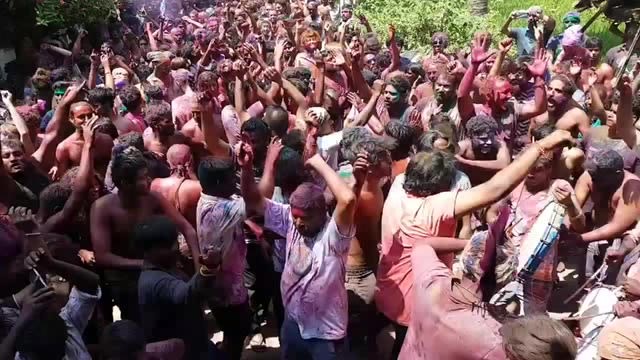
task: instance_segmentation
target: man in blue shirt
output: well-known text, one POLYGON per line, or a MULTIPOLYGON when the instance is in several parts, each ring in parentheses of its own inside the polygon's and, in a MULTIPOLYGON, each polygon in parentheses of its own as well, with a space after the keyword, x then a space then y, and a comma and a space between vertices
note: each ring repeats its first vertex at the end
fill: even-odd
POLYGON ((510 16, 502 28, 501 32, 516 41, 517 56, 528 55, 533 55, 537 38, 542 35, 545 19, 542 9, 538 6, 533 6, 526 11, 521 10, 512 12, 510 16), (525 28, 508 28, 513 20, 525 17, 528 19, 528 26, 525 28), (541 34, 537 36, 536 31, 541 34))

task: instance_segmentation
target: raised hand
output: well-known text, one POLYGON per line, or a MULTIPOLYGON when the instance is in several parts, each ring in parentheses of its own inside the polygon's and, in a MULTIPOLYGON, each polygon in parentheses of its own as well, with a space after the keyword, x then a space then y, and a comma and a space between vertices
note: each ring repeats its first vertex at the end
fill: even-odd
POLYGON ((368 153, 362 152, 358 154, 356 159, 353 165, 353 176, 355 179, 357 184, 362 184, 366 178, 368 173, 370 164, 368 158, 368 153))
POLYGON ((543 77, 547 68, 548 58, 547 60, 546 50, 543 48, 537 50, 535 55, 534 62, 527 66, 531 74, 535 77, 543 77))
POLYGON ((573 145, 575 142, 575 140, 571 133, 565 130, 556 129, 553 133, 535 143, 538 144, 542 147, 543 150, 548 151, 560 146, 573 145))
POLYGON ((100 63, 100 54, 97 50, 93 49, 91 54, 90 56, 91 64, 97 67, 100 63))
POLYGON ((348 92, 346 96, 347 100, 350 103, 357 108, 359 108, 363 103, 363 101, 356 93, 352 92, 348 92))
POLYGON ((375 80, 372 86, 372 91, 377 95, 381 95, 384 90, 385 86, 385 82, 382 80, 379 79, 375 80))
POLYGON ((78 256, 84 264, 88 264, 92 265, 95 264, 95 256, 94 252, 88 250, 82 249, 78 251, 78 256))
POLYGON ((507 54, 511 49, 513 45, 513 39, 509 38, 502 40, 499 44, 499 51, 504 54, 507 54))
POLYGON ((595 68, 591 68, 589 74, 588 79, 588 83, 589 87, 593 87, 598 81, 598 77, 599 78, 595 68))
POLYGON ((50 254, 46 250, 42 248, 38 248, 37 250, 29 252, 27 256, 24 261, 24 265, 26 269, 31 270, 38 268, 42 268, 45 269, 53 263, 53 259, 50 254))
POLYGON ((396 36, 396 29, 394 25, 393 24, 389 24, 388 27, 388 37, 389 41, 394 41, 396 36))
POLYGON ((273 67, 268 67, 264 72, 264 76, 268 79, 274 82, 279 83, 282 81, 281 74, 273 67))
POLYGON ((237 149, 237 161, 240 167, 251 167, 253 164, 253 159, 254 157, 253 150, 248 142, 241 141, 237 149))
POLYGON ((478 66, 486 61, 489 57, 493 55, 494 52, 487 52, 485 49, 489 42, 488 38, 485 36, 479 39, 474 39, 473 46, 471 50, 471 61, 473 65, 478 66))
POLYGON ((283 146, 280 138, 274 137, 271 141, 267 149, 266 157, 265 159, 265 163, 275 163, 275 162, 278 158, 281 151, 284 146, 283 146))
POLYGON ((423 128, 422 117, 421 112, 415 109, 410 113, 409 118, 409 124, 416 129, 422 130, 423 128))
POLYGON ((582 65, 578 59, 571 60, 571 61, 569 70, 571 75, 575 77, 579 75, 582 71, 582 65))
POLYGON ((26 294, 21 304, 20 317, 30 320, 42 313, 53 302, 55 295, 53 288, 49 287, 37 288, 34 284, 30 284, 27 288, 26 294))

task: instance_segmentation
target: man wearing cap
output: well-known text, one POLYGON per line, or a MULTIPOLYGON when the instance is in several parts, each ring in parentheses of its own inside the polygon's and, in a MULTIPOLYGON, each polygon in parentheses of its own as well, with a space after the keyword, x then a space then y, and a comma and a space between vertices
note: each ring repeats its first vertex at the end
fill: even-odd
POLYGON ((570 27, 574 25, 579 25, 581 22, 580 14, 576 11, 572 11, 565 14, 562 20, 563 26, 563 32, 559 34, 552 37, 549 41, 547 45, 547 52, 551 58, 551 59, 555 60, 555 58, 559 53, 562 49, 561 46, 563 38, 564 32, 566 30, 570 27))

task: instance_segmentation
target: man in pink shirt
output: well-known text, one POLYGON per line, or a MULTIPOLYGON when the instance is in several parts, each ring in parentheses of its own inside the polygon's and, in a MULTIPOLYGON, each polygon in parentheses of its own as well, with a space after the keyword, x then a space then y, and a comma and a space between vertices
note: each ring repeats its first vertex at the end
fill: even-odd
MULTIPOLYGON (((411 318, 414 282, 410 260, 415 240, 430 237, 454 237, 457 218, 494 203, 508 193, 510 189, 524 179, 530 169, 541 155, 564 143, 572 140, 571 134, 566 131, 555 131, 554 133, 539 141, 516 160, 485 183, 464 191, 449 191, 455 176, 455 169, 453 157, 442 152, 420 153, 414 156, 408 164, 404 183, 402 189, 391 190, 388 199, 396 206, 385 206, 383 210, 382 229, 382 250, 377 279, 378 290, 375 299, 378 310, 391 322, 396 326, 396 342, 394 346, 394 353, 398 353, 411 318)), ((438 255, 447 266, 451 266, 454 252, 463 250, 465 241, 452 242, 447 250, 438 255)))

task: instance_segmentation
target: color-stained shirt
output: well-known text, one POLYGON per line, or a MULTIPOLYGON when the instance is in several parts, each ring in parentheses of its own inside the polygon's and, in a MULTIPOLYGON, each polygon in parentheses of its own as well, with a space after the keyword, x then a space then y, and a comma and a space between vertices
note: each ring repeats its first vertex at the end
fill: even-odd
MULTIPOLYGON (((415 240, 429 236, 454 237, 457 223, 454 212, 458 190, 444 192, 424 198, 412 196, 406 193, 402 187, 404 176, 399 175, 395 180, 391 188, 383 209, 381 242, 382 248, 381 256, 377 274, 377 288, 375 299, 378 310, 393 321, 405 326, 409 325, 411 315, 413 295, 413 281, 411 263, 411 255, 415 240)), ((453 254, 445 254, 442 259, 449 267, 453 264, 453 254)))
POLYGON ((229 199, 216 197, 202 193, 198 202, 196 213, 197 231, 201 254, 211 247, 221 249, 223 259, 220 271, 216 279, 216 287, 222 291, 220 299, 216 299, 221 306, 243 304, 247 299, 247 290, 244 285, 243 275, 245 268, 245 260, 247 249, 243 228, 243 223, 247 219, 244 200, 240 198, 233 198, 229 199))
POLYGON ((487 312, 460 301, 454 292, 459 290, 468 300, 474 293, 473 289, 454 289, 452 285, 452 272, 438 257, 432 247, 427 244, 415 244, 411 256, 411 265, 413 269, 413 279, 415 290, 413 294, 414 307, 413 314, 399 358, 403 360, 506 360, 499 331, 501 324, 491 317, 487 312))
POLYGON ((344 286, 348 248, 355 233, 355 225, 345 235, 340 232, 333 217, 327 219, 325 225, 315 237, 309 238, 302 236, 296 229, 293 222, 290 206, 266 200, 265 209, 265 227, 286 238, 286 260, 281 282, 281 288, 283 303, 288 315, 297 322, 302 339, 314 339, 338 340, 345 337, 348 319, 347 306, 347 294, 344 286))

